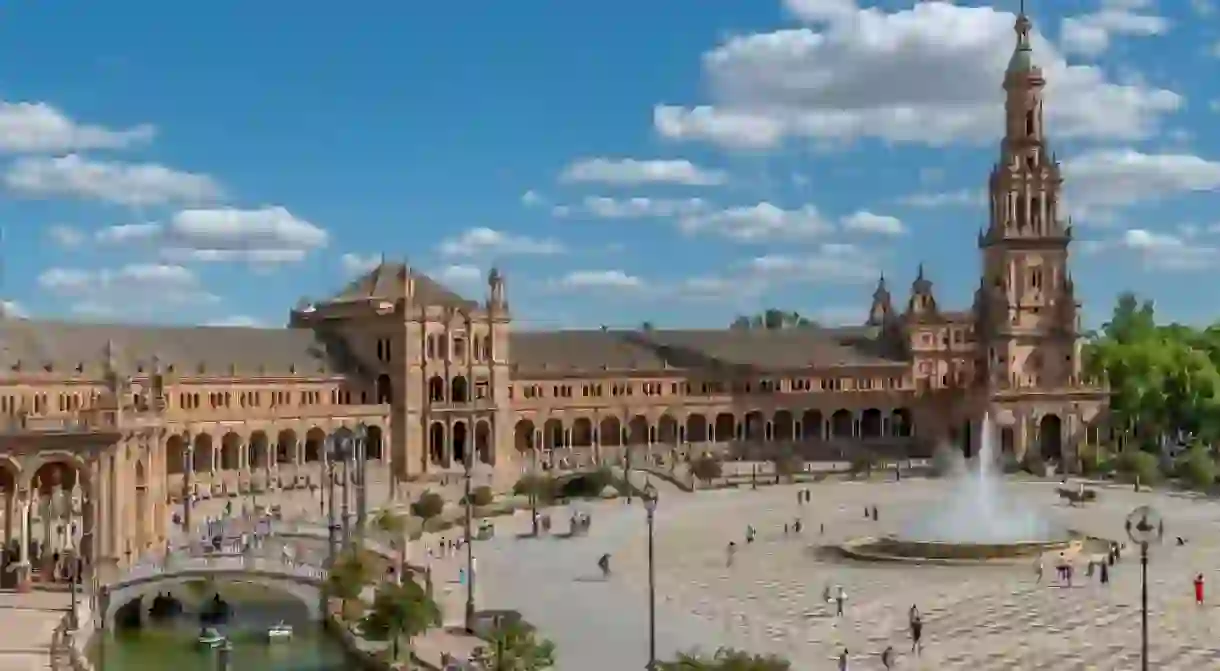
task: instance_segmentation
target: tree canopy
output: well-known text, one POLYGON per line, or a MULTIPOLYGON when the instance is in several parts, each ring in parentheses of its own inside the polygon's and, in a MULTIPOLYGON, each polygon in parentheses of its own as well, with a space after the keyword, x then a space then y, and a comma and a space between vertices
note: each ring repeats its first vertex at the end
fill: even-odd
POLYGON ((1163 325, 1156 324, 1154 304, 1140 299, 1133 293, 1125 293, 1119 296, 1110 319, 1091 339, 1084 351, 1086 372, 1108 378, 1112 390, 1111 409, 1113 426, 1130 440, 1151 452, 1166 439, 1210 443, 1220 438, 1220 323, 1201 329, 1174 323, 1163 325))
POLYGON ((657 671, 790 671, 792 667, 789 661, 770 655, 760 655, 729 648, 721 648, 711 655, 694 652, 680 654, 676 660, 665 662, 660 662, 657 667, 657 671))
POLYGON ((742 315, 735 317, 729 328, 744 330, 750 329, 779 330, 783 329, 816 326, 814 321, 802 316, 797 311, 786 311, 776 308, 767 308, 763 312, 753 315, 742 315))

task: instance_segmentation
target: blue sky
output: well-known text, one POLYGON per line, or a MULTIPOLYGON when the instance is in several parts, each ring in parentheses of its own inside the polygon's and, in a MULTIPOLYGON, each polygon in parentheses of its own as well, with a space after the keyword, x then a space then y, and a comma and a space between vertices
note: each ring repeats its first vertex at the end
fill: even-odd
MULTIPOLYGON (((986 223, 982 195, 1001 129, 999 76, 1013 46, 1013 1, 992 4, 837 0, 621 0, 610 5, 539 0, 471 5, 376 1, 347 6, 279 2, 111 3, 9 3, 0 16, 0 218, 5 228, 3 293, 31 317, 279 325, 298 298, 331 294, 380 255, 408 261, 472 298, 483 296, 485 271, 494 263, 506 271, 513 310, 522 326, 540 328, 610 325, 719 326, 738 314, 774 305, 837 323, 861 322, 878 272, 904 297, 918 263, 925 263, 943 305, 965 307, 977 282, 976 232, 986 223)), ((1209 285, 1220 249, 1220 76, 1220 15, 1208 0, 1033 0, 1036 57, 1050 80, 1048 127, 1064 168, 1077 240, 1074 269, 1090 322, 1105 317, 1116 293, 1129 288, 1153 297, 1166 317, 1210 322, 1217 305, 1209 285)))

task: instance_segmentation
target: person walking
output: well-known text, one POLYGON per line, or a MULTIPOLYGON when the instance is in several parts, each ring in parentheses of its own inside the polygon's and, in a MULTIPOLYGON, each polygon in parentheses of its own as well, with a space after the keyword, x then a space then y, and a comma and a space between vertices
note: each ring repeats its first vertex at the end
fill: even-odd
POLYGON ((1110 581, 1109 572, 1109 566, 1103 562, 1100 567, 1100 583, 1103 585, 1108 585, 1110 581))
POLYGON ((1193 584, 1196 604, 1202 606, 1204 601, 1204 577, 1202 573, 1198 573, 1194 579, 1193 584))
POLYGON ((836 603, 836 617, 840 617, 844 616, 844 610, 847 597, 845 590, 843 586, 839 586, 835 599, 836 603))
POLYGON ((886 647, 882 652, 880 657, 882 665, 886 671, 890 671, 893 667, 894 657, 894 650, 892 645, 886 647))
POLYGON ((912 641, 911 652, 916 655, 920 655, 922 651, 922 621, 921 616, 917 615, 912 620, 910 624, 910 632, 912 641))
POLYGON ((848 649, 844 648, 839 657, 839 661, 838 665, 839 671, 848 671, 848 657, 849 653, 848 649))
POLYGON ((1041 555, 1035 560, 1035 567, 1036 583, 1039 584, 1042 582, 1044 575, 1044 561, 1041 555))

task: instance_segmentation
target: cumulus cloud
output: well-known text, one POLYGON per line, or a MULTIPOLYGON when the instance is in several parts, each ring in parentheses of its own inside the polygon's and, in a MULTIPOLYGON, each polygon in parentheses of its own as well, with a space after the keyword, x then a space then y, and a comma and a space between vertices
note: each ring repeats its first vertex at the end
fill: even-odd
POLYGON ((116 129, 102 126, 79 123, 54 107, 44 103, 16 102, 0 102, 0 153, 45 153, 52 154, 97 149, 118 149, 148 142, 157 134, 154 126, 146 124, 116 129))
POLYGON ((381 255, 373 254, 364 255, 355 253, 344 253, 340 258, 340 263, 344 273, 350 275, 360 275, 370 271, 377 267, 381 262, 383 258, 381 255))
POLYGON ((898 199, 899 203, 906 206, 920 208, 930 208, 973 206, 983 206, 986 202, 986 193, 979 190, 963 190, 954 191, 919 193, 907 195, 898 199))
POLYGON ((1124 231, 1121 235, 1109 239, 1088 241, 1082 244, 1081 251, 1087 255, 1102 253, 1120 253, 1134 254, 1145 269, 1166 272, 1188 272, 1215 271, 1220 264, 1220 246, 1198 240, 1192 240, 1189 234, 1178 235, 1137 228, 1124 231))
POLYGON ((88 240, 88 236, 77 228, 65 225, 58 224, 50 226, 46 231, 54 243, 63 248, 73 248, 81 246, 88 240))
POLYGON ((587 196, 576 206, 566 206, 558 216, 568 216, 580 214, 603 219, 621 219, 660 218, 691 215, 708 210, 709 204, 700 198, 676 199, 641 197, 619 198, 600 196, 587 196))
POLYGON ((481 270, 475 266, 464 264, 454 264, 443 267, 435 273, 435 279, 445 284, 461 286, 462 285, 472 285, 481 281, 484 276, 481 270))
POLYGON ((178 212, 166 223, 129 224, 110 227, 97 234, 99 242, 112 245, 140 243, 155 246, 169 259, 209 262, 234 261, 275 264, 301 261, 309 252, 325 247, 329 239, 328 233, 316 225, 295 216, 283 207, 271 206, 258 209, 219 208, 215 209, 189 209, 178 212))
POLYGON ((233 315, 210 321, 205 323, 206 326, 217 327, 244 328, 264 328, 267 324, 262 320, 246 315, 233 315))
POLYGON ((642 288, 644 284, 643 279, 620 270, 578 270, 567 274, 552 284, 558 288, 570 290, 595 290, 602 289, 633 290, 642 288))
POLYGON ((96 161, 75 154, 59 157, 23 157, 16 160, 4 174, 4 182, 13 193, 33 197, 70 197, 133 206, 161 205, 176 203, 210 203, 223 197, 223 188, 209 176, 175 170, 161 165, 149 163, 137 164, 108 161, 96 161))
POLYGON ((1146 2, 1110 1, 1094 12, 1063 19, 1060 32, 1061 44, 1065 50, 1089 56, 1095 56, 1107 51, 1115 36, 1147 37, 1162 35, 1170 29, 1170 22, 1163 17, 1138 11, 1146 2))
POLYGON ((897 236, 905 232, 905 228, 901 220, 892 216, 876 214, 866 210, 861 210, 843 218, 842 225, 845 230, 852 232, 890 236, 897 236))
POLYGON ((559 177, 561 181, 571 183, 595 183, 626 186, 636 186, 644 184, 674 184, 692 186, 708 186, 724 184, 728 179, 727 173, 700 167, 686 160, 653 160, 590 158, 579 160, 566 167, 559 177))
POLYGON ((561 253, 564 249, 563 245, 557 241, 548 239, 538 239, 526 236, 512 234, 485 227, 467 229, 458 236, 441 241, 439 252, 446 256, 498 256, 521 255, 549 255, 561 253))
POLYGON ((130 264, 114 269, 49 268, 38 276, 37 283, 41 289, 55 296, 71 301, 71 309, 74 313, 95 316, 113 316, 156 315, 158 310, 188 307, 219 302, 219 297, 205 289, 197 276, 189 269, 180 265, 162 264, 130 264))
POLYGON ((1087 215, 1098 210, 1110 209, 1142 201, 1153 200, 1193 192, 1220 190, 1220 163, 1189 154, 1147 154, 1131 149, 1090 150, 1065 162, 1063 166, 1066 193, 1074 213, 1087 215))
MULTIPOLYGON (((891 13, 878 8, 859 9, 852 1, 790 1, 789 10, 812 26, 733 37, 703 56, 703 66, 712 102, 692 107, 661 104, 654 109, 654 126, 661 135, 676 140, 704 140, 735 148, 768 149, 791 137, 845 142, 867 137, 937 146, 963 141, 976 142, 992 140, 1003 130, 1001 80, 1014 43, 1013 14, 988 7, 968 7, 933 1, 891 13)), ((1121 84, 1110 81, 1099 67, 1069 64, 1044 37, 1034 34, 1035 57, 1048 78, 1047 117, 1059 138, 1144 139, 1158 130, 1161 117, 1178 109, 1183 101, 1177 93, 1140 83, 1121 84)))
POLYGON ((761 202, 755 205, 736 207, 685 217, 679 221, 680 229, 689 234, 712 234, 742 242, 765 242, 779 240, 802 240, 820 237, 831 231, 833 227, 814 206, 808 205, 792 210, 785 209, 768 202, 761 202))

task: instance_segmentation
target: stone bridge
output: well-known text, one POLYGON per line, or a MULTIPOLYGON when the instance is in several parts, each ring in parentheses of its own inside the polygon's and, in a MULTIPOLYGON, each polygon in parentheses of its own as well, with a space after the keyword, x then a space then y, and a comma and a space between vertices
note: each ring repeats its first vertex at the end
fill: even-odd
POLYGON ((321 619, 322 590, 328 575, 326 569, 306 563, 275 558, 237 555, 197 556, 182 557, 171 555, 168 561, 160 564, 136 566, 117 580, 109 583, 102 614, 108 626, 112 624, 118 609, 134 600, 152 596, 192 582, 211 579, 260 585, 295 597, 305 605, 313 619, 321 619))

